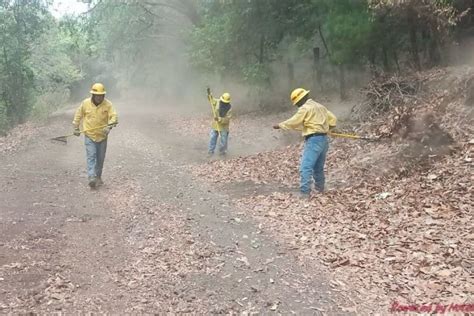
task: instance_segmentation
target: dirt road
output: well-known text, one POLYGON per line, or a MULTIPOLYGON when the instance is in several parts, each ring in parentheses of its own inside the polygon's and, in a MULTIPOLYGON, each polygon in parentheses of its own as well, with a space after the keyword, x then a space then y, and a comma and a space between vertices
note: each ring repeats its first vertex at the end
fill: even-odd
MULTIPOLYGON (((153 108, 129 109, 129 104, 117 102, 116 106, 120 115, 120 126, 111 132, 104 174, 105 186, 93 192, 86 185, 85 152, 82 138, 72 138, 66 146, 51 143, 47 139, 69 129, 70 111, 56 117, 20 150, 0 156, 0 313, 12 313, 64 311, 126 313, 147 312, 194 312, 198 313, 269 312, 307 314, 349 314, 343 307, 353 305, 333 291, 324 269, 314 270, 315 264, 303 265, 294 258, 290 251, 276 241, 261 223, 256 222, 231 202, 232 194, 239 194, 238 190, 223 192, 189 174, 187 165, 205 161, 207 129, 202 135, 181 136, 173 132, 164 112, 153 108)), ((239 143, 236 138, 234 145, 242 153, 251 154, 261 147, 258 142, 239 143)), ((267 146, 282 145, 275 141, 267 146)))

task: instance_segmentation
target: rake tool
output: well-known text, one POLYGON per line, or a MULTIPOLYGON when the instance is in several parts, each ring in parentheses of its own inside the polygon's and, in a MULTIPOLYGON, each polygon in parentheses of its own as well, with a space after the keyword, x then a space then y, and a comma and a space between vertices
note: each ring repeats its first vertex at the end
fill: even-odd
POLYGON ((380 138, 374 137, 362 136, 353 134, 349 134, 339 133, 329 132, 328 135, 332 137, 336 137, 345 138, 362 140, 367 141, 375 142, 380 140, 380 138))
MULTIPOLYGON (((71 137, 76 135, 73 133, 71 134, 70 134, 53 138, 49 139, 52 141, 54 141, 62 143, 67 144, 67 140, 70 136, 71 137)), ((104 125, 97 127, 92 128, 80 131, 80 133, 82 133, 94 130, 101 129, 107 127, 112 127, 116 125, 115 122, 114 124, 110 124, 104 125)))
POLYGON ((212 97, 211 93, 210 88, 207 88, 208 97, 209 103, 210 103, 213 116, 214 120, 216 121, 217 131, 220 137, 221 128, 220 125, 217 121, 218 115, 214 107, 211 99, 212 97))

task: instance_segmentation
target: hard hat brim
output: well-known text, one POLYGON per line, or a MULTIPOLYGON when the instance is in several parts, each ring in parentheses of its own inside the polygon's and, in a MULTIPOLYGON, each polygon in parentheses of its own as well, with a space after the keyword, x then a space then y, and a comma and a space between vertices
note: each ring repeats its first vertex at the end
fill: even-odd
POLYGON ((91 89, 90 93, 94 95, 105 95, 106 94, 105 90, 104 92, 101 92, 93 91, 91 89))
POLYGON ((220 101, 222 101, 224 103, 230 103, 230 100, 224 100, 221 96, 220 101))
POLYGON ((295 107, 297 103, 307 95, 309 94, 310 90, 305 90, 305 92, 301 94, 298 98, 293 101, 292 102, 295 107))

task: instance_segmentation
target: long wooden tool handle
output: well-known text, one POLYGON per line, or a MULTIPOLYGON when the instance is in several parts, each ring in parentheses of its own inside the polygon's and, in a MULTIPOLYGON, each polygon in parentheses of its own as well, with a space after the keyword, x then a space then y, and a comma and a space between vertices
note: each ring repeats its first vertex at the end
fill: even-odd
MULTIPOLYGON (((213 116, 214 119, 218 118, 217 114, 212 101, 212 95, 210 94, 208 94, 208 99, 211 106, 211 108, 213 116)), ((217 130, 219 133, 221 128, 219 122, 216 121, 217 129, 217 130)))
POLYGON ((333 137, 352 138, 350 139, 362 139, 362 137, 357 135, 350 134, 346 134, 338 133, 329 132, 329 135, 333 137))

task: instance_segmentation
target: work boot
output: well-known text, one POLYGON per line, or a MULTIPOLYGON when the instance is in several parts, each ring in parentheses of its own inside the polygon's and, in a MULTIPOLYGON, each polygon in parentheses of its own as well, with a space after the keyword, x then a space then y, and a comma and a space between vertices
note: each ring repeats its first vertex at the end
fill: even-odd
POLYGON ((101 178, 102 177, 97 177, 96 184, 96 186, 102 186, 104 184, 101 178))
POLYGON ((300 200, 306 201, 310 200, 310 193, 299 192, 298 196, 300 200))
POLYGON ((95 188, 97 184, 97 180, 96 177, 92 177, 94 176, 90 177, 89 176, 89 180, 88 178, 89 182, 88 184, 91 188, 95 188))
POLYGON ((324 188, 320 189, 322 188, 315 187, 315 191, 320 194, 324 194, 325 191, 324 188))

